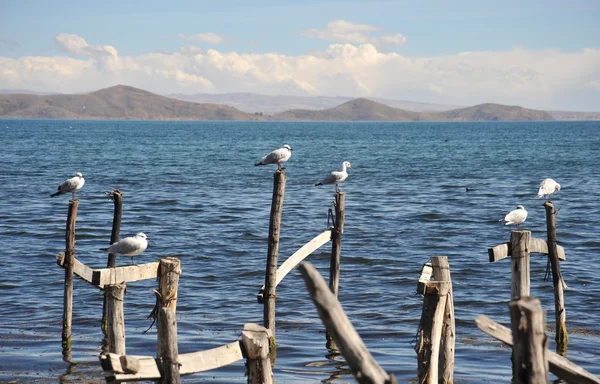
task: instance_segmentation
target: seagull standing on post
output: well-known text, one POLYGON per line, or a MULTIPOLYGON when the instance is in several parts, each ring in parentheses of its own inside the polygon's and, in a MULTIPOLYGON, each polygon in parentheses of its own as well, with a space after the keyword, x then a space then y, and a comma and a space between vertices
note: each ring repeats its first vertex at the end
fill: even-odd
POLYGON ((75 199, 75 192, 79 191, 83 187, 85 180, 83 174, 78 172, 75 176, 67 180, 58 186, 58 191, 50 196, 53 197, 63 194, 68 193, 72 193, 72 198, 75 199))
POLYGON ((133 257, 140 254, 147 248, 148 244, 148 239, 145 234, 140 232, 133 237, 127 237, 122 239, 117 242, 113 243, 110 247, 106 248, 99 249, 106 252, 110 254, 119 254, 131 257, 131 261, 133 266, 133 257))
POLYGON ((333 171, 320 182, 314 185, 317 186, 327 184, 335 184, 336 192, 340 191, 339 190, 338 184, 346 180, 348 176, 347 169, 351 169, 351 163, 345 160, 341 165, 338 171, 333 171))
POLYGON ((517 224, 516 225, 516 227, 519 228, 519 225, 525 221, 527 217, 528 213, 527 212, 522 205, 518 205, 516 209, 508 213, 505 217, 503 221, 505 225, 517 224))
POLYGON ((277 164, 279 168, 286 169, 280 165, 289 160, 292 154, 292 149, 289 144, 285 144, 284 146, 273 151, 263 157, 260 161, 255 164, 255 166, 261 166, 271 164, 277 164))
POLYGON ((550 178, 546 178, 548 179, 545 179, 540 183, 539 190, 536 197, 541 198, 547 195, 548 199, 555 191, 560 191, 561 187, 556 181, 550 178))

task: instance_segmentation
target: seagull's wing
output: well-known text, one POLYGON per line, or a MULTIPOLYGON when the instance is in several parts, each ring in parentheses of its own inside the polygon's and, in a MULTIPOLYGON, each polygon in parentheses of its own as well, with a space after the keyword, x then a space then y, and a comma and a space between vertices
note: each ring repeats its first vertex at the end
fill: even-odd
POLYGON ((505 225, 514 224, 519 224, 525 221, 526 217, 527 217, 527 213, 525 210, 521 209, 517 209, 510 212, 506 215, 504 221, 505 221, 505 225))
POLYGON ((60 185, 59 190, 64 193, 70 193, 76 190, 79 184, 79 179, 78 177, 74 177, 67 180, 63 183, 60 185))
POLYGON ((144 251, 145 249, 143 242, 136 238, 132 237, 127 237, 114 244, 109 248, 108 253, 118 253, 127 256, 133 256, 138 254, 144 251))
POLYGON ((541 197, 546 194, 550 194, 555 191, 554 190, 553 180, 549 179, 545 179, 540 183, 539 190, 537 196, 537 197, 541 197))
POLYGON ((331 173, 324 178, 321 182, 321 184, 338 184, 344 181, 347 177, 347 172, 333 171, 331 173))
POLYGON ((289 155, 289 151, 284 148, 280 148, 273 151, 261 159, 261 163, 266 165, 267 164, 275 164, 283 160, 289 155))

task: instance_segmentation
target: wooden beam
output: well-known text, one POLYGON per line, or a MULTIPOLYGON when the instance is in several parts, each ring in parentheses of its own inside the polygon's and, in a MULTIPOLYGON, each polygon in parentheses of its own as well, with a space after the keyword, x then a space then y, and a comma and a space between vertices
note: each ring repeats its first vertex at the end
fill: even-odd
MULTIPOLYGON (((233 363, 243 359, 241 341, 237 341, 213 349, 191 353, 179 354, 178 361, 180 364, 180 375, 187 375, 216 369, 233 363)), ((99 357, 104 371, 116 373, 111 378, 111 382, 116 382, 142 380, 155 380, 160 378, 160 371, 157 364, 156 358, 149 356, 125 356, 128 366, 123 365, 124 356, 109 353, 99 357), (137 372, 130 372, 129 365, 139 367, 137 372)))
POLYGON ((124 294, 126 287, 122 284, 105 286, 107 331, 107 346, 108 352, 114 353, 120 355, 125 355, 126 351, 125 342, 125 330, 123 304, 124 294))
MULTIPOLYGON (((156 278, 159 262, 139 265, 118 267, 116 268, 92 269, 74 258, 73 271, 76 276, 85 281, 102 289, 105 285, 117 284, 156 278)), ((56 257, 57 265, 65 269, 65 263, 64 252, 60 252, 56 257)))
MULTIPOLYGON (((277 269, 276 286, 279 285, 285 276, 307 257, 326 243, 331 240, 331 230, 326 230, 314 238, 299 249, 293 254, 277 269)), ((258 303, 263 304, 264 286, 263 284, 257 296, 258 303)))
POLYGON ((62 349, 63 361, 71 363, 71 351, 72 321, 73 297, 73 281, 74 271, 75 249, 75 229, 78 210, 79 200, 69 200, 68 213, 65 236, 65 258, 64 266, 65 270, 64 287, 63 307, 62 330, 62 349))
MULTIPOLYGON (((510 242, 508 242, 488 249, 489 262, 495 262, 511 256, 512 252, 510 246, 510 242)), ((533 253, 548 254, 548 248, 546 240, 535 238, 530 238, 529 249, 532 254, 533 253)), ((566 260, 566 257, 563 246, 557 245, 558 258, 563 261, 566 260)))
MULTIPOLYGON (((559 378, 571 383, 586 384, 600 384, 600 379, 589 372, 573 363, 569 360, 552 351, 547 351, 547 355, 550 371, 559 378)), ((500 324, 483 315, 479 315, 475 321, 477 327, 485 333, 493 337, 509 346, 513 345, 512 333, 510 329, 500 324)))
MULTIPOLYGON (((91 284, 92 282, 93 270, 75 258, 73 260, 73 273, 79 278, 91 284)), ((56 257, 57 265, 65 269, 65 252, 60 252, 56 257)))
POLYGON ((249 323, 244 326, 242 334, 242 341, 247 359, 246 363, 248 382, 250 384, 273 384, 273 376, 270 358, 269 357, 269 338, 271 335, 268 329, 256 324, 249 323))
POLYGON ((519 299, 519 298, 530 295, 530 250, 528 247, 529 241, 531 238, 531 231, 523 230, 513 230, 511 233, 511 246, 512 251, 511 258, 511 300, 519 299))
POLYGON ((101 287, 108 285, 120 284, 124 283, 157 278, 157 274, 159 262, 153 262, 153 263, 138 265, 99 269, 93 270, 92 279, 91 283, 96 286, 101 287))
POLYGON ((380 384, 395 382, 395 378, 383 370, 370 353, 342 308, 338 300, 332 293, 324 279, 313 266, 304 261, 299 267, 300 271, 305 282, 311 298, 327 331, 332 337, 353 373, 359 383, 380 384))
POLYGON ((161 376, 160 384, 180 384, 180 368, 178 360, 177 327, 176 316, 174 311, 168 307, 161 307, 158 313, 157 330, 160 335, 159 342, 162 378, 161 376))

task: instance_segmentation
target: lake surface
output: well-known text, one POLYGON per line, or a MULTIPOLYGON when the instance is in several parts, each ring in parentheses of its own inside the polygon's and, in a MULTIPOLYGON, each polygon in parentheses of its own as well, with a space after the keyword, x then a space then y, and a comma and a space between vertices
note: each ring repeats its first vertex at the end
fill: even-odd
MULTIPOLYGON (((600 253, 600 124, 596 122, 482 123, 328 123, 1 120, 0 125, 0 181, 4 193, 0 203, 1 272, 0 381, 47 383, 105 382, 100 364, 102 293, 81 280, 74 281, 73 358, 77 364, 70 367, 61 360, 61 331, 64 271, 54 262, 57 253, 64 250, 64 234, 69 195, 50 198, 57 185, 78 171, 86 175, 77 222, 76 258, 93 268, 106 267, 106 256, 97 249, 109 245, 114 204, 103 193, 117 187, 125 194, 121 237, 144 231, 150 239, 150 247, 135 260, 140 265, 168 256, 180 257, 182 266, 177 313, 179 353, 213 348, 237 340, 245 322, 262 323, 262 309, 255 297, 264 280, 274 166, 253 167, 263 154, 288 143, 295 149, 285 171, 288 177, 281 230, 280 263, 327 227, 327 211, 334 197, 334 186, 314 187, 315 183, 345 160, 352 162, 349 179, 340 186, 346 193, 346 216, 342 250, 340 302, 377 361, 403 383, 416 378, 416 355, 413 348, 423 301, 415 291, 422 264, 434 255, 449 255, 454 293, 457 336, 455 374, 457 383, 509 383, 511 375, 510 350, 478 330, 472 320, 481 313, 504 324, 509 324, 510 261, 488 262, 487 248, 509 241, 510 229, 497 221, 521 203, 530 213, 523 227, 539 238, 546 238, 543 200, 534 198, 540 181, 551 176, 563 186, 552 199, 559 210, 557 236, 568 257, 561 267, 569 288, 565 293, 569 346, 568 358, 600 376, 600 286, 597 282, 600 253)), ((297 270, 292 272, 279 285, 276 316, 278 352, 274 373, 277 383, 355 383, 342 358, 325 349, 324 329, 297 270)), ((156 329, 143 333, 149 327, 156 280, 130 283, 125 298, 126 343, 128 355, 155 355, 156 329)), ((547 325, 554 327, 553 282, 543 281, 547 258, 531 255, 531 290, 547 311, 547 325)), ((224 368, 183 378, 183 382, 245 383, 243 360, 224 368)), ((327 278, 330 248, 327 244, 307 259, 327 278)), ((128 265, 131 259, 121 256, 117 265, 128 265)))

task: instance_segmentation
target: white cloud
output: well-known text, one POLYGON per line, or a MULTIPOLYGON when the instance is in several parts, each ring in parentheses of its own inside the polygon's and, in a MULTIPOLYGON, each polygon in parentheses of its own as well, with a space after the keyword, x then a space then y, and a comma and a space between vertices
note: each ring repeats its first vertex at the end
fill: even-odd
POLYGON ((374 32, 378 32, 380 28, 371 25, 355 23, 343 20, 335 20, 328 23, 324 29, 311 29, 300 31, 301 34, 307 37, 320 39, 338 43, 367 44, 371 44, 377 46, 400 46, 404 45, 406 41, 406 37, 399 33, 387 34, 373 36, 374 32))
POLYGON ((225 42, 225 38, 219 35, 214 33, 209 32, 207 33, 200 33, 192 35, 178 34, 177 36, 182 39, 192 41, 202 42, 216 45, 221 44, 225 42))
POLYGON ((600 103, 600 49, 587 49, 567 53, 556 50, 531 51, 520 49, 506 51, 466 52, 453 55, 430 57, 408 57, 395 53, 383 52, 371 44, 331 44, 326 50, 302 55, 287 55, 275 53, 241 53, 183 47, 175 53, 151 53, 133 56, 119 56, 115 48, 108 46, 91 46, 77 35, 58 35, 57 40, 66 52, 83 57, 69 57, 65 56, 12 58, 0 57, 0 88, 17 88, 68 93, 90 91, 116 84, 127 84, 162 94, 182 92, 187 93, 208 93, 249 92, 267 94, 315 95, 360 97, 367 96, 452 104, 472 105, 487 102, 495 102, 544 109, 598 110, 600 103), (111 59, 113 66, 107 67, 111 59))

